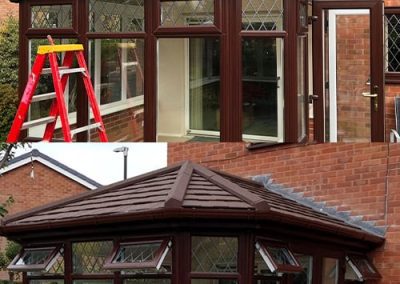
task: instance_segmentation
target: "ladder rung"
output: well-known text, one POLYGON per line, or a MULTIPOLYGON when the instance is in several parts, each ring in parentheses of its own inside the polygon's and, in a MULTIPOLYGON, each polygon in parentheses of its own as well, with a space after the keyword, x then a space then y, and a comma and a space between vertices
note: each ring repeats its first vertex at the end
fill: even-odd
POLYGON ((21 129, 24 130, 33 127, 50 123, 55 121, 55 117, 47 117, 43 118, 31 121, 24 123, 21 129))
MULTIPOLYGON (((51 74, 52 72, 51 68, 43 68, 42 70, 42 74, 44 75, 51 74)), ((59 67, 60 72, 62 70, 66 70, 69 68, 66 66, 63 66, 59 67)))
POLYGON ((101 123, 99 123, 101 122, 97 123, 86 126, 75 129, 71 131, 71 135, 73 138, 76 134, 80 133, 93 129, 101 127, 101 123))
POLYGON ((85 72, 85 68, 73 68, 69 69, 63 69, 59 71, 60 77, 61 77, 66 74, 71 74, 76 73, 85 72))
POLYGON ((48 100, 53 99, 56 97, 56 93, 54 92, 50 93, 49 93, 38 95, 36 95, 32 97, 32 103, 48 100))

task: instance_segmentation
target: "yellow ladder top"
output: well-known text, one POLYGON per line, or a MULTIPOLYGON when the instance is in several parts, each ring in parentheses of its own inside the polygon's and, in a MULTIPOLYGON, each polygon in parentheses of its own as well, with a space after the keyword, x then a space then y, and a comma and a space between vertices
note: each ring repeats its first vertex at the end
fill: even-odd
POLYGON ((41 54, 42 55, 50 53, 64 52, 71 51, 83 51, 84 49, 82 44, 65 44, 63 45, 42 45, 38 47, 38 51, 37 54, 41 54))

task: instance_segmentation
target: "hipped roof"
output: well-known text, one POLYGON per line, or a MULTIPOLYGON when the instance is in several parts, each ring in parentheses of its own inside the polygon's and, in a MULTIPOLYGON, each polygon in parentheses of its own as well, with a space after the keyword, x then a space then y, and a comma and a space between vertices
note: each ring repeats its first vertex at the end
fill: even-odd
POLYGON ((184 162, 118 183, 72 198, 8 217, 2 220, 1 230, 3 234, 16 233, 21 233, 42 228, 58 228, 82 226, 86 224, 105 224, 136 221, 147 219, 187 218, 192 216, 196 218, 242 219, 251 219, 262 221, 276 221, 290 225, 296 225, 338 235, 379 243, 383 241, 382 237, 367 232, 360 228, 330 216, 265 189, 263 185, 252 181, 210 169, 191 162, 184 162))

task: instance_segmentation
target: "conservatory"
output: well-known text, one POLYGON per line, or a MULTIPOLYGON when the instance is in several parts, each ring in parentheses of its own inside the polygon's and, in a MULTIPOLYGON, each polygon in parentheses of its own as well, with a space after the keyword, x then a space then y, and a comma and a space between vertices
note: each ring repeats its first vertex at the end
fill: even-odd
MULTIPOLYGON (((110 141, 158 141, 171 142, 194 141, 249 141, 274 143, 285 142, 297 143, 306 141, 311 133, 317 141, 384 141, 383 57, 376 54, 383 54, 383 33, 378 27, 383 26, 382 17, 376 16, 383 11, 382 0, 349 1, 305 0, 200 0, 196 1, 160 0, 153 1, 139 0, 11 0, 20 3, 20 93, 27 80, 31 64, 36 54, 38 44, 47 44, 46 36, 50 34, 59 43, 83 43, 94 87, 110 141), (349 25, 341 23, 340 18, 358 18, 357 29, 346 30, 349 37, 363 39, 363 45, 337 43, 337 49, 328 50, 326 40, 335 40, 349 25), (341 48, 348 50, 355 56, 340 58, 341 48), (314 123, 309 127, 309 117, 314 123)), ((66 98, 71 125, 86 126, 91 117, 80 80, 70 77, 66 98)), ((29 120, 36 120, 48 116, 50 101, 38 100, 31 106, 29 120)), ((52 81, 43 77, 37 94, 52 92, 52 81)), ((26 137, 41 137, 44 126, 37 126, 26 133, 26 137)), ((79 133, 77 141, 96 140, 96 133, 79 133)))
POLYGON ((364 228, 331 216, 269 190, 260 183, 212 170, 190 162, 184 162, 93 191, 79 196, 6 218, 2 221, 1 234, 21 244, 23 248, 9 266, 10 270, 23 273, 23 282, 35 284, 43 283, 108 284, 114 283, 235 284, 258 284, 319 283, 325 284, 374 282, 380 279, 380 275, 367 255, 384 242, 383 237, 364 228))

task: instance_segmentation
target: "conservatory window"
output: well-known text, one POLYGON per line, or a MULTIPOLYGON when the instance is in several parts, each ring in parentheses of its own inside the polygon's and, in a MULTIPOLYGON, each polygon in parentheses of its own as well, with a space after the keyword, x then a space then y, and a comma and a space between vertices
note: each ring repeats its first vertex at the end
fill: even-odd
POLYGON ((21 253, 17 255, 8 267, 9 270, 16 271, 49 271, 53 266, 59 257, 63 250, 60 246, 54 246, 52 247, 30 248, 24 248, 21 253))
POLYGON ((382 278, 374 266, 365 256, 359 255, 347 255, 346 258, 346 272, 345 276, 346 280, 352 280, 361 281, 378 279, 382 278))
POLYGON ((271 273, 278 272, 299 272, 303 270, 300 264, 290 250, 290 249, 282 245, 274 245, 276 244, 271 245, 266 242, 260 240, 256 242, 256 249, 261 256, 271 273))
POLYGON ((59 29, 72 28, 73 23, 72 18, 72 13, 73 9, 72 5, 35 5, 31 7, 31 28, 38 29, 59 29))
POLYGON ((172 246, 172 240, 156 240, 154 241, 138 242, 134 242, 120 243, 105 263, 104 268, 115 270, 132 269, 155 268, 158 272, 163 268, 163 264, 172 246))

